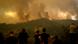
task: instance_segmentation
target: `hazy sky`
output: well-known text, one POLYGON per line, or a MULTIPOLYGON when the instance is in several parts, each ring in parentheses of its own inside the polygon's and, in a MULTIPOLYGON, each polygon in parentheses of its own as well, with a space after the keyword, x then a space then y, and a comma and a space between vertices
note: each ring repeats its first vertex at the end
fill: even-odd
POLYGON ((46 11, 49 12, 50 15, 53 16, 53 14, 55 14, 56 11, 60 11, 61 13, 65 13, 66 14, 68 12, 68 13, 71 13, 73 16, 75 14, 77 15, 78 14, 77 12, 78 12, 78 0, 0 0, 0 23, 16 23, 16 22, 21 22, 21 21, 24 21, 26 19, 25 16, 26 14, 31 14, 29 15, 31 19, 32 18, 33 19, 37 17, 40 17, 38 16, 39 11, 42 11, 43 12, 43 11, 46 11), (54 12, 54 13, 52 13, 52 12, 54 12), (51 12, 51 11, 53 11, 51 12), (52 14, 51 13, 52 13, 52 14), (24 15, 23 15, 24 14, 24 15))

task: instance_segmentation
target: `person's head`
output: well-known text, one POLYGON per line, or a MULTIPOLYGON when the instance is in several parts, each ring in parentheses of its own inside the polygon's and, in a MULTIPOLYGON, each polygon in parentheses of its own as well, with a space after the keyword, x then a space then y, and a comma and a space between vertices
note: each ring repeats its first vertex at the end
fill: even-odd
POLYGON ((22 32, 26 32, 26 30, 24 29, 22 29, 22 32))
POLYGON ((0 32, 0 36, 3 36, 3 34, 4 33, 0 32))
POLYGON ((14 36, 14 32, 12 30, 9 34, 9 36, 14 36))
POLYGON ((58 39, 58 36, 56 35, 53 37, 56 39, 58 39))
POLYGON ((2 32, 0 32, 0 35, 2 35, 2 32))
POLYGON ((70 25, 69 26, 70 31, 73 31, 71 32, 75 31, 76 28, 77 30, 77 26, 73 23, 70 25))
POLYGON ((71 25, 75 25, 75 23, 71 23, 71 25))
POLYGON ((42 31, 45 32, 46 32, 46 29, 44 27, 42 31))
POLYGON ((38 31, 37 29, 36 34, 39 34, 39 30, 38 31))

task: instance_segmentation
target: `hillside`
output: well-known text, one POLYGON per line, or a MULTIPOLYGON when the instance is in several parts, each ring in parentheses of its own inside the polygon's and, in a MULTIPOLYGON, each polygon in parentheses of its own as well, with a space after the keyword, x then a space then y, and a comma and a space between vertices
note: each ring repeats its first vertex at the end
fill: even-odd
MULTIPOLYGON (((18 31, 23 28, 26 28, 29 33, 32 34, 35 32, 35 28, 42 27, 46 28, 47 29, 47 33, 54 34, 60 34, 60 35, 64 33, 64 30, 66 30, 66 27, 73 22, 74 23, 78 25, 78 21, 66 20, 57 20, 51 21, 47 19, 37 19, 39 20, 34 20, 26 23, 12 24, 7 24, 3 23, 5 24, 0 24, 0 31, 5 32, 7 32, 11 30, 18 31)), ((41 30, 40 29, 40 31, 41 31, 41 30)))

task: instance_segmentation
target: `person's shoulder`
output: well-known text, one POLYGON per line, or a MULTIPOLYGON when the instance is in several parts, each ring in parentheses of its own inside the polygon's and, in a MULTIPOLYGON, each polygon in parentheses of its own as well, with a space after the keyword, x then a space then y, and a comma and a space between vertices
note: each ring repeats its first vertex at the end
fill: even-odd
POLYGON ((50 34, 46 33, 44 34, 48 36, 50 34))
POLYGON ((41 33, 40 36, 43 36, 44 34, 45 33, 41 33))
POLYGON ((21 34, 22 34, 22 32, 18 33, 21 34))
POLYGON ((43 33, 40 35, 49 35, 47 33, 43 33))
POLYGON ((25 32, 21 32, 18 34, 28 34, 25 32))
POLYGON ((41 35, 45 34, 43 33, 39 34, 41 35))

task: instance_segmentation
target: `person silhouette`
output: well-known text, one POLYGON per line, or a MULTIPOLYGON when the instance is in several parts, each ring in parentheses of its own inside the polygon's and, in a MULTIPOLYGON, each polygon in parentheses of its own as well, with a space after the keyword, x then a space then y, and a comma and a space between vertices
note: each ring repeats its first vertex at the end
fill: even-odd
POLYGON ((44 27, 43 29, 43 33, 41 35, 41 40, 43 44, 48 44, 48 42, 49 34, 46 33, 46 29, 44 27))
POLYGON ((57 37, 59 36, 55 36, 51 39, 53 40, 52 44, 63 44, 62 41, 57 37))
POLYGON ((4 44, 5 40, 4 39, 3 33, 0 32, 0 44, 4 44))
POLYGON ((70 24, 68 28, 69 28, 68 36, 69 40, 69 44, 76 44, 78 36, 78 32, 76 32, 77 30, 77 25, 73 23, 71 24, 70 24))
POLYGON ((28 38, 29 36, 25 29, 21 29, 23 30, 19 33, 18 38, 18 40, 19 44, 27 44, 28 38))
POLYGON ((6 39, 6 44, 17 44, 17 39, 14 35, 14 32, 10 32, 8 37, 6 39))
POLYGON ((40 44, 40 35, 39 31, 36 31, 35 35, 34 36, 35 40, 35 44, 40 44))

